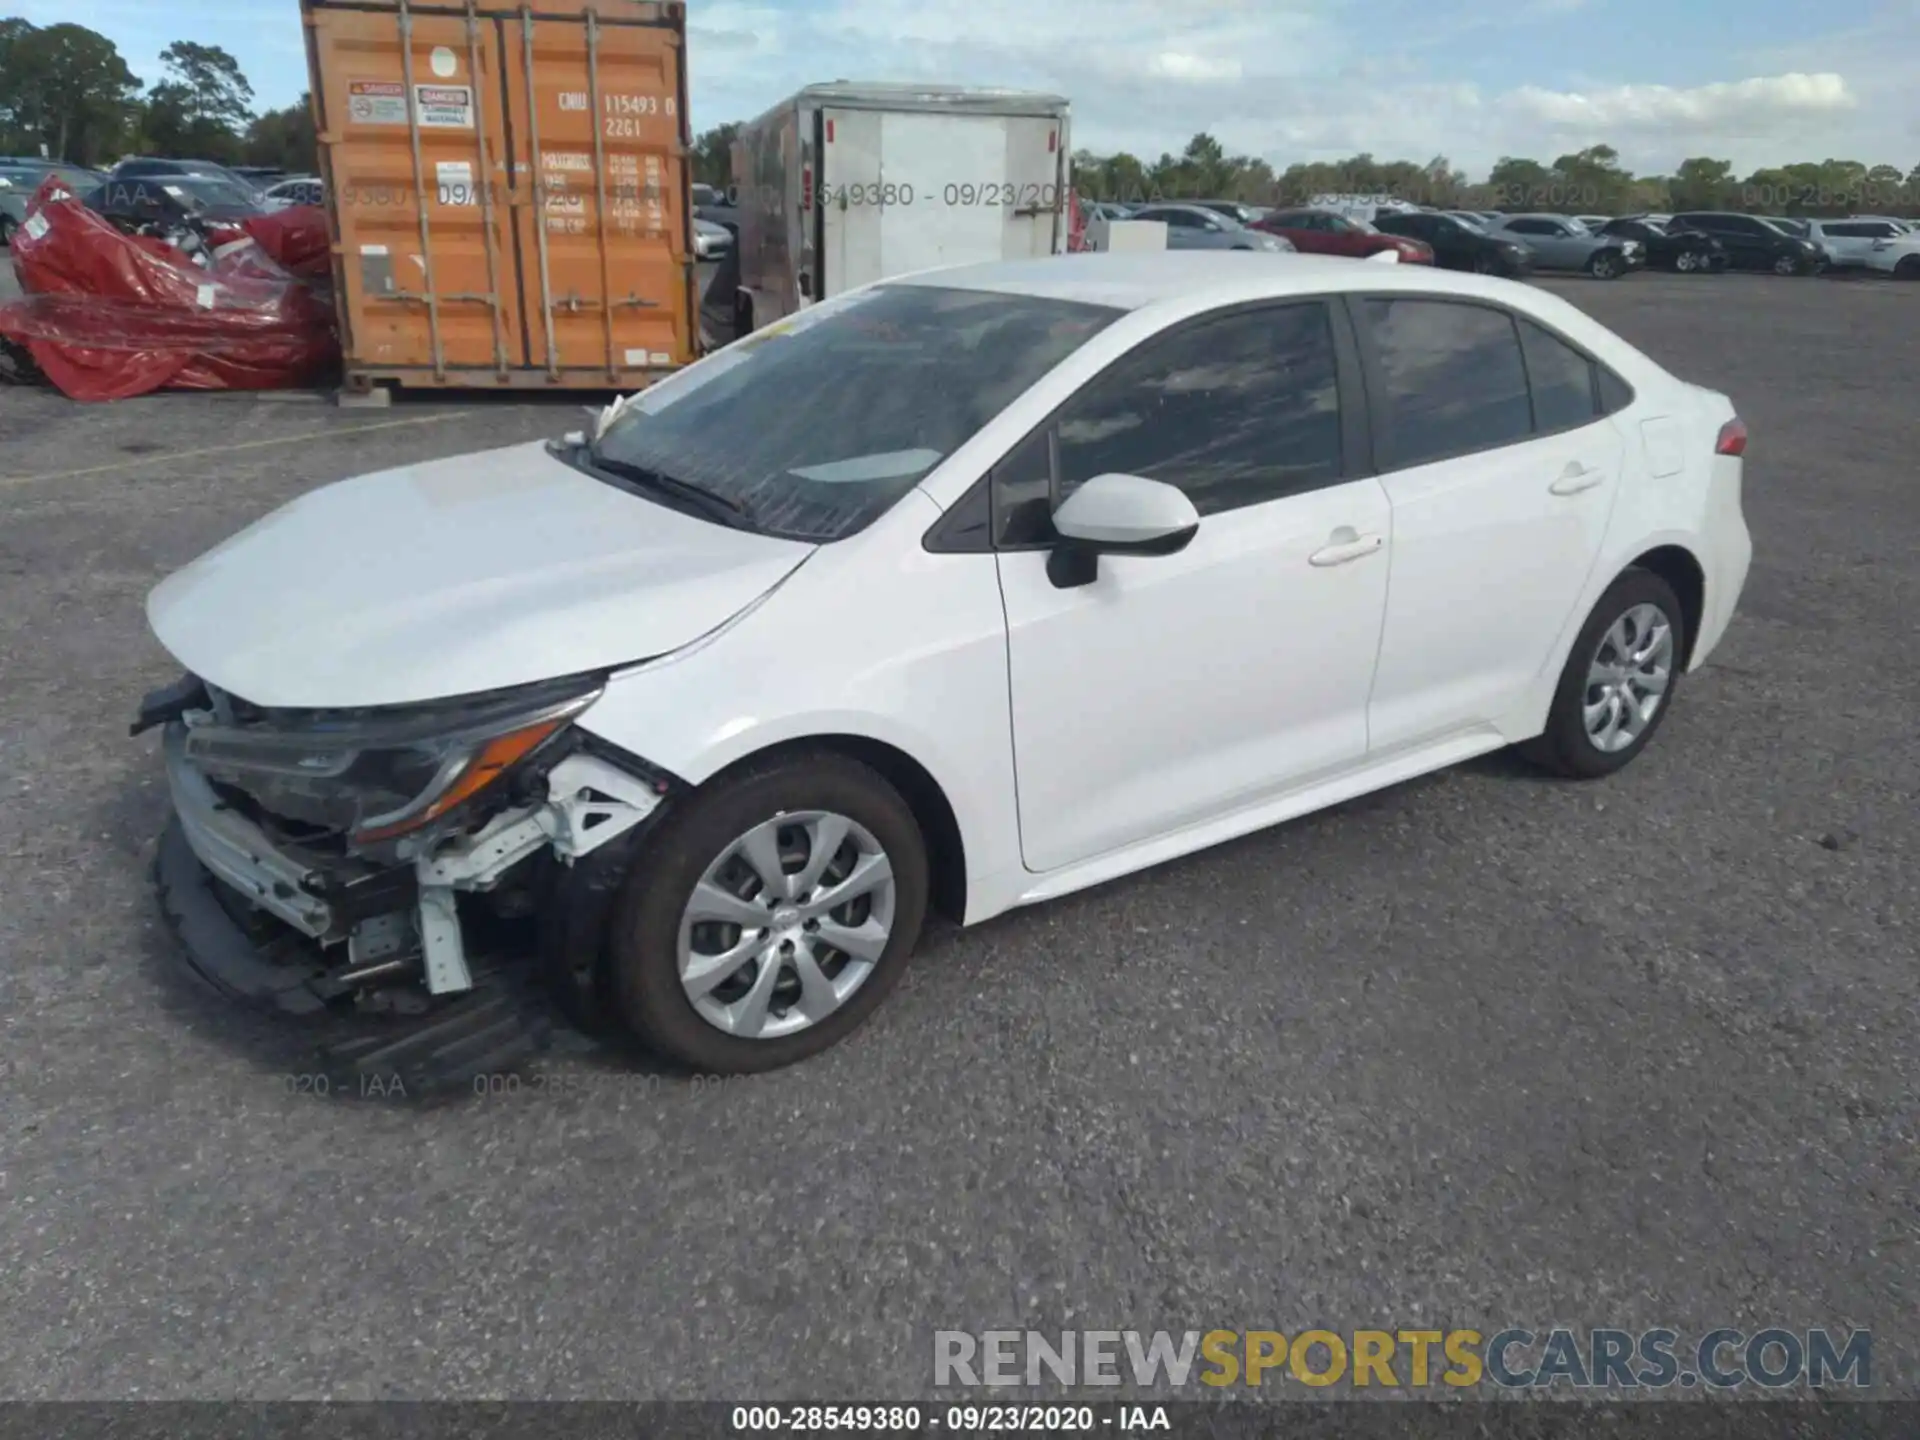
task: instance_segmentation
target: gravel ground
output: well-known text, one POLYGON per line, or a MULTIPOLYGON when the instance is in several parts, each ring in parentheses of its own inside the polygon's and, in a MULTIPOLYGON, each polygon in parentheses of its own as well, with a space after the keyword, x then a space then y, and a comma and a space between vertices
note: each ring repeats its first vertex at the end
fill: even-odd
POLYGON ((867 1030, 803 1069, 718 1089, 624 1077, 581 1055, 547 1065, 592 1087, 425 1107, 288 1094, 300 1050, 199 997, 176 980, 143 871, 164 812, 154 740, 124 734, 135 697, 174 673, 140 613, 151 584, 245 522, 312 487, 356 472, 556 433, 575 421, 572 405, 515 401, 345 412, 302 398, 157 397, 86 410, 43 392, 0 392, 0 1246, 0 1394, 21 1397, 911 1397, 929 1394, 934 1329, 1613 1326, 1872 1326, 1878 1386, 1918 1394, 1915 1273, 1920 745, 1920 504, 1915 487, 1920 285, 1647 276, 1555 286, 1681 374, 1733 394, 1753 429, 1747 499, 1758 552, 1740 618, 1644 759, 1599 786, 1547 783, 1496 757, 932 944, 867 1030))

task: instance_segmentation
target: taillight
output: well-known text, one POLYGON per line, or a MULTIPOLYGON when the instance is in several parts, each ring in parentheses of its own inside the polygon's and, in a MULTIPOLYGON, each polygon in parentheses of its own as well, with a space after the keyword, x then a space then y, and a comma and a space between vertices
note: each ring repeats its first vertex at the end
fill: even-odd
POLYGON ((1748 431, 1743 421, 1736 417, 1724 423, 1718 434, 1715 447, 1715 454, 1723 456, 1740 457, 1745 455, 1748 441, 1748 431))

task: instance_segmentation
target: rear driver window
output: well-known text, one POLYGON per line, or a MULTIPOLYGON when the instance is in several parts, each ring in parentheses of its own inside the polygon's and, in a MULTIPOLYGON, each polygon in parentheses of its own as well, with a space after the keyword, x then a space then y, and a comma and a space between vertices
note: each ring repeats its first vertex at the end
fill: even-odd
POLYGON ((1387 468, 1402 468, 1524 441, 1532 433, 1532 413, 1526 372, 1513 321, 1506 313, 1485 307, 1444 301, 1369 298, 1363 315, 1385 380, 1385 461, 1387 468))
POLYGON ((1544 434, 1585 425, 1596 419, 1595 384, 1591 361, 1536 324, 1520 319, 1519 326, 1533 402, 1535 431, 1544 434))

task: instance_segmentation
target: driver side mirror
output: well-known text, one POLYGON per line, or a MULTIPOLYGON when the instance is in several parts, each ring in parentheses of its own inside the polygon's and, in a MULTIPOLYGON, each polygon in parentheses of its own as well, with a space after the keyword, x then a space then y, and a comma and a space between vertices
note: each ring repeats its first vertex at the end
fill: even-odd
POLYGON ((1201 520, 1191 500, 1178 487, 1144 477, 1120 473, 1106 473, 1087 480, 1053 514, 1053 525, 1060 539, 1048 560, 1047 574, 1057 589, 1074 588, 1094 583, 1100 555, 1166 556, 1184 549, 1196 534, 1201 520))

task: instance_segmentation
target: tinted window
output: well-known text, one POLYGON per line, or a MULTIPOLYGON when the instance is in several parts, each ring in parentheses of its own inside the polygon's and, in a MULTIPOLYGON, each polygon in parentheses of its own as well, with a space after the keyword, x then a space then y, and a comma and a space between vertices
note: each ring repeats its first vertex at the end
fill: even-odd
POLYGON ((1546 221, 1520 219, 1506 222, 1505 228, 1510 231, 1525 234, 1553 234, 1558 232, 1558 227, 1546 221))
POLYGON ((1588 359, 1545 330, 1523 319, 1518 322, 1533 404, 1534 429, 1542 433, 1589 424, 1596 416, 1593 370, 1588 359))
POLYGON ((1181 487, 1203 516, 1279 498, 1339 480, 1343 470, 1335 351, 1326 306, 1316 303, 1280 306, 1204 321, 1146 343, 1113 365, 1064 407, 1051 427, 1028 441, 1002 467, 1008 486, 1000 509, 1015 531, 1010 540, 1041 539, 1010 512, 1044 492, 1049 432, 1057 449, 1058 500, 1095 475, 1113 472, 1143 475, 1181 487))
POLYGON ((1631 386, 1621 377, 1603 365, 1596 364, 1600 410, 1603 415, 1612 415, 1632 404, 1635 396, 1631 386))
POLYGON ((1530 435, 1532 422, 1527 379, 1513 322, 1504 312, 1484 307, 1429 300, 1368 299, 1362 311, 1386 383, 1383 411, 1386 462, 1394 469, 1514 443, 1530 435))
POLYGON ((854 533, 885 512, 937 465, 1024 391, 1121 313, 1101 306, 930 286, 888 285, 823 302, 782 325, 759 331, 635 398, 598 443, 609 483, 620 483, 615 465, 652 471, 717 494, 745 509, 747 524, 764 532, 827 542, 854 533))

